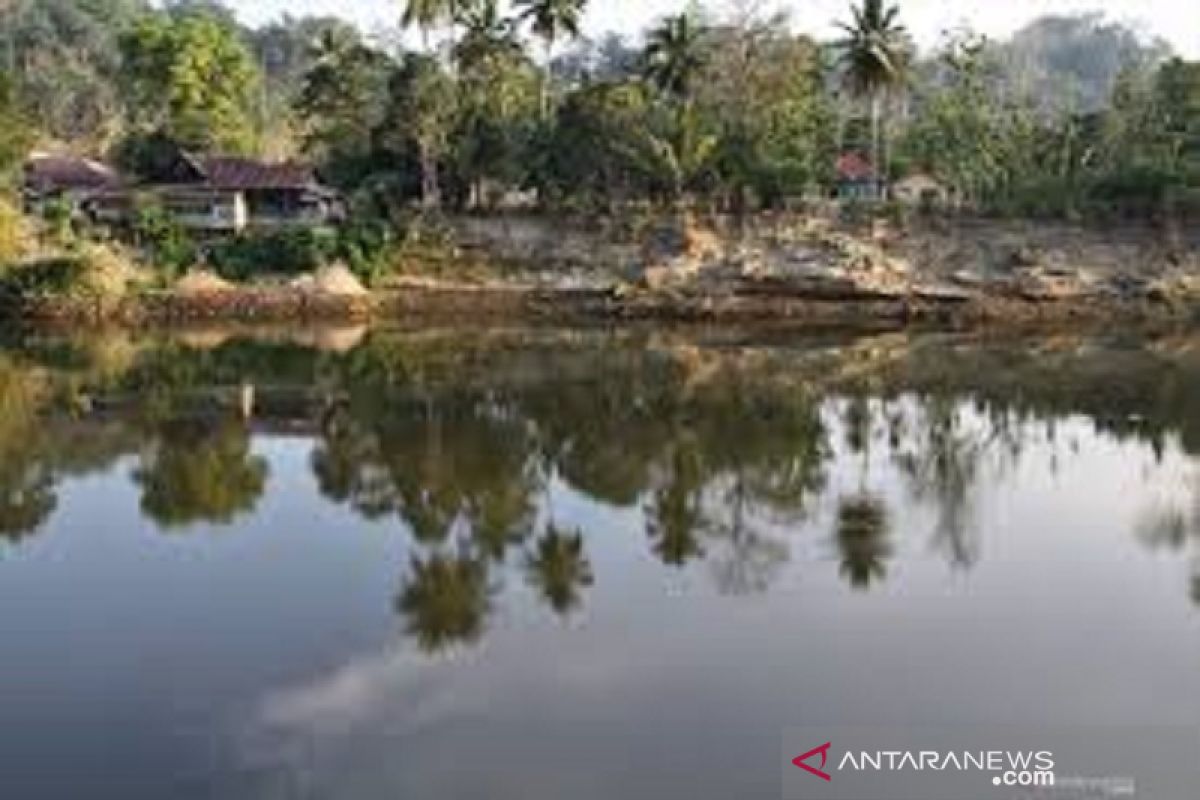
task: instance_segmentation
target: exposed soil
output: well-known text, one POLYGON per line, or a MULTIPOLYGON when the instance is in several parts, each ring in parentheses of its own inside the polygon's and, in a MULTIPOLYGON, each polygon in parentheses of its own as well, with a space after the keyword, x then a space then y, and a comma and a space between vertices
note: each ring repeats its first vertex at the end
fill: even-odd
POLYGON ((719 294, 629 290, 569 289, 448 285, 377 291, 367 296, 340 295, 275 288, 240 288, 210 293, 148 292, 124 299, 115 309, 69 300, 46 300, 22 310, 21 316, 30 320, 66 323, 107 321, 124 324, 218 321, 355 321, 368 319, 411 321, 492 320, 575 322, 660 321, 730 323, 776 321, 791 324, 889 326, 924 324, 956 327, 980 324, 1083 321, 1191 320, 1199 318, 1200 305, 1145 298, 1132 300, 1086 298, 1034 299, 1017 295, 968 297, 913 294, 899 297, 865 292, 807 290, 772 290, 758 286, 739 287, 719 294))
POLYGON ((9 310, 11 316, 63 322, 110 320, 118 323, 220 321, 509 319, 527 321, 601 321, 650 320, 729 323, 779 321, 794 325, 964 325, 1050 321, 1193 320, 1200 308, 1200 261, 1195 244, 1182 239, 1162 240, 1153 229, 1087 229, 1077 226, 984 221, 928 222, 903 226, 879 223, 851 228, 820 217, 763 217, 746 224, 686 221, 682 230, 650 225, 633 237, 600 225, 559 229, 553 220, 534 218, 519 229, 507 221, 489 238, 485 222, 475 222, 468 247, 510 263, 521 260, 529 269, 467 284, 435 278, 410 278, 367 292, 344 267, 333 267, 288 283, 237 285, 200 273, 184 277, 173 289, 131 291, 115 303, 100 304, 74 298, 38 297, 9 310), (555 234, 570 247, 553 250, 548 243, 555 234))

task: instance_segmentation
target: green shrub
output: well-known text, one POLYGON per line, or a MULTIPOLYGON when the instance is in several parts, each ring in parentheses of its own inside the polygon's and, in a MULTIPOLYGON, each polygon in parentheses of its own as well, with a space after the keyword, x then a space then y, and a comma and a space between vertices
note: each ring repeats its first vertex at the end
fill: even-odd
POLYGON ((54 258, 42 259, 7 270, 0 281, 3 287, 3 294, 31 298, 65 294, 79 282, 84 270, 83 260, 76 256, 63 256, 54 258))
POLYGON ((66 248, 73 243, 74 237, 72 218, 73 213, 71 203, 64 198, 57 198, 44 204, 42 211, 42 217, 46 225, 46 231, 53 243, 66 248))
POLYGON ((335 261, 341 261, 364 282, 370 283, 389 269, 394 260, 397 238, 391 226, 383 221, 360 221, 349 224, 340 230, 301 228, 293 228, 270 232, 249 232, 217 244, 209 254, 209 261, 217 273, 228 280, 245 280, 257 275, 293 275, 314 270, 335 261))
POLYGON ((37 260, 8 269, 0 277, 0 293, 6 300, 21 302, 47 299, 54 300, 83 301, 100 306, 112 305, 121 300, 136 277, 136 272, 128 260, 122 253, 101 245, 86 245, 76 254, 37 260))
POLYGON ((333 231, 325 229, 295 228, 271 232, 252 232, 243 234, 218 244, 210 252, 209 261, 218 274, 229 280, 244 280, 256 275, 269 274, 291 275, 316 269, 336 257, 338 252, 338 235, 333 231))
POLYGON ((167 277, 172 277, 197 262, 198 249, 187 231, 174 216, 158 205, 146 205, 138 208, 134 219, 133 232, 137 242, 145 250, 147 258, 167 277))
POLYGON ((376 281, 392 268, 397 256, 398 243, 393 227, 381 221, 365 221, 348 224, 338 234, 337 255, 361 281, 369 285, 376 281))

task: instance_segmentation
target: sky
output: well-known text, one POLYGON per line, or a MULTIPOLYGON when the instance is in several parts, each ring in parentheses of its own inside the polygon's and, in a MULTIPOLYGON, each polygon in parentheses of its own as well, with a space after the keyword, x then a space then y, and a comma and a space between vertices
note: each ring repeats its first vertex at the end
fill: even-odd
MULTIPOLYGON (((1195 0, 902 0, 903 20, 922 48, 934 47, 943 31, 967 22, 975 30, 993 37, 1004 37, 1034 18, 1045 14, 1102 11, 1111 19, 1131 23, 1140 31, 1165 38, 1181 55, 1200 59, 1200 13, 1196 12, 1195 0)), ((368 31, 396 23, 403 0, 226 0, 246 22, 260 23, 282 15, 329 14, 351 19, 368 31)), ((687 0, 590 0, 585 20, 585 35, 596 35, 610 30, 633 36, 662 15, 678 11, 687 5, 687 0)), ((832 20, 846 16, 847 0, 741 0, 787 11, 797 29, 823 37, 833 34, 832 20)), ((702 5, 720 12, 739 0, 710 0, 702 5)))

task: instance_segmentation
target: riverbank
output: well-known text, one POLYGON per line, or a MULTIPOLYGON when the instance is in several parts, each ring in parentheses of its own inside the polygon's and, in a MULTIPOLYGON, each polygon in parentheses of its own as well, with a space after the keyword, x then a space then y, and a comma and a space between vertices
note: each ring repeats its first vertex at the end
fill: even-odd
POLYGON ((193 269, 174 282, 146 282, 124 274, 111 257, 85 258, 69 280, 56 272, 5 291, 3 309, 8 318, 68 325, 104 321, 125 325, 214 321, 367 320, 666 321, 718 323, 784 322, 796 325, 961 325, 1094 320, 1192 320, 1200 306, 1200 248, 1176 231, 1170 237, 1148 227, 1090 227, 983 220, 871 219, 858 223, 809 214, 760 216, 747 220, 690 217, 621 227, 594 220, 551 220, 543 217, 463 219, 435 265, 411 257, 399 259, 394 271, 366 289, 347 269, 336 266, 297 276, 233 282, 193 269))
POLYGON ((242 287, 202 294, 166 290, 139 292, 110 305, 83 298, 41 298, 7 312, 11 320, 60 326, 101 322, 124 326, 201 322, 376 321, 458 321, 475 320, 619 323, 637 321, 732 324, 774 322, 796 325, 874 325, 891 327, 912 324, 955 326, 1049 322, 1152 321, 1190 321, 1200 316, 1200 302, 1164 295, 1049 298, 1013 293, 964 292, 941 289, 918 290, 902 294, 755 284, 725 287, 722 291, 684 292, 621 288, 560 288, 529 286, 429 284, 388 288, 354 296, 294 290, 284 287, 242 287))

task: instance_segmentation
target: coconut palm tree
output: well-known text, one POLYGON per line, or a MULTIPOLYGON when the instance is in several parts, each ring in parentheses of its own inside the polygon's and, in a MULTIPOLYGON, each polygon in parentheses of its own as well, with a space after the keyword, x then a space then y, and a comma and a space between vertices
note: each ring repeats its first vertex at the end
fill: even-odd
MULTIPOLYGON (((694 12, 690 10, 677 15, 665 17, 658 26, 649 32, 643 52, 643 77, 674 102, 674 129, 666 138, 651 136, 645 139, 642 155, 652 170, 667 177, 675 200, 681 199, 685 189, 709 162, 717 144, 716 138, 704 132, 702 122, 694 108, 693 88, 707 61, 705 49, 705 29, 694 12)), ((692 223, 685 219, 684 230, 689 231, 692 223)))
POLYGON ((886 0, 862 0, 860 5, 851 7, 852 22, 838 24, 847 36, 837 43, 843 74, 842 78, 845 88, 856 97, 866 99, 870 102, 872 159, 878 177, 883 177, 881 120, 887 95, 906 80, 910 57, 906 29, 898 22, 899 6, 886 4, 886 0))
POLYGON ((417 27, 421 33, 425 49, 429 50, 429 32, 434 28, 453 20, 455 4, 452 0, 406 0, 401 19, 401 24, 403 28, 417 27))
POLYGON ((693 12, 686 11, 677 15, 665 17, 657 27, 648 32, 643 55, 643 76, 662 91, 674 96, 685 104, 690 104, 694 82, 706 62, 703 47, 704 30, 693 12))
POLYGON ((563 35, 574 38, 579 36, 582 14, 587 0, 515 0, 515 5, 520 11, 520 19, 529 21, 533 33, 543 41, 545 48, 545 63, 541 95, 541 108, 543 116, 547 116, 549 109, 549 92, 551 61, 554 44, 563 35))
POLYGON ((429 39, 430 32, 436 28, 447 28, 450 32, 448 49, 452 54, 455 49, 454 27, 463 23, 463 17, 472 15, 480 4, 480 0, 406 0, 401 19, 401 27, 406 28, 417 27, 421 32, 424 48, 427 54, 430 50, 429 39))
POLYGON ((502 15, 496 0, 481 0, 477 2, 464 2, 460 0, 455 3, 456 9, 454 21, 463 28, 462 38, 453 44, 451 50, 453 59, 461 72, 465 73, 493 58, 516 57, 522 56, 522 47, 512 20, 502 15))

